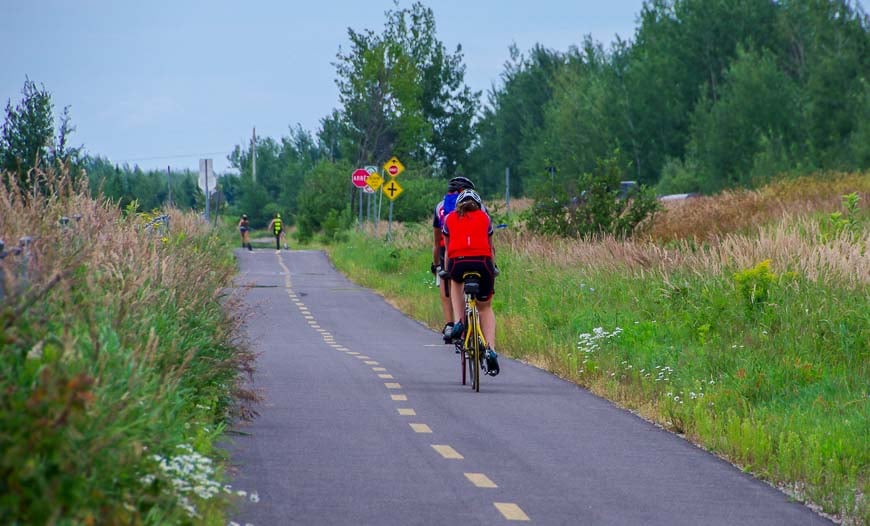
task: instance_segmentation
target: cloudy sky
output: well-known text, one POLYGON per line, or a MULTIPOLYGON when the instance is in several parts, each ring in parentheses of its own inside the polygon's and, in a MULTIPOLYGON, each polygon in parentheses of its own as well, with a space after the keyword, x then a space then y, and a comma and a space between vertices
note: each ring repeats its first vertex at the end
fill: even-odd
MULTIPOLYGON (((333 63, 340 46, 347 48, 347 29, 383 29, 385 11, 395 6, 392 0, 183 1, 83 0, 0 0, 0 37, 3 47, 0 69, 0 101, 17 103, 26 76, 44 85, 52 95, 57 115, 64 106, 71 106, 75 144, 83 144, 89 153, 147 168, 197 168, 199 157, 213 157, 216 171, 227 169, 226 154, 237 144, 247 144, 255 125, 259 136, 282 137, 297 123, 316 133, 320 120, 339 104, 333 63)), ((423 3, 435 12, 438 36, 451 51, 461 43, 467 68, 466 81, 473 89, 487 91, 500 76, 512 42, 526 51, 537 42, 558 51, 580 43, 586 34, 605 44, 633 37, 643 0, 432 0, 423 3)), ((399 7, 409 7, 410 1, 402 0, 399 7)))

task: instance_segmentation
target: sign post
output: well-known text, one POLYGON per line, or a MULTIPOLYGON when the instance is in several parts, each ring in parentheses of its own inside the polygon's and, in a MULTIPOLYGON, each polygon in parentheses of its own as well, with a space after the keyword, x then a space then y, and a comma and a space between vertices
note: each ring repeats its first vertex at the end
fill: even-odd
POLYGON ((361 228, 363 221, 362 202, 363 204, 362 196, 363 190, 366 186, 366 180, 370 174, 365 169, 357 168, 352 174, 352 184, 359 189, 359 204, 358 208, 359 212, 359 219, 358 224, 361 228))
POLYGON ((198 182, 201 189, 203 189, 205 196, 205 217, 207 223, 209 221, 210 213, 210 207, 209 174, 213 175, 213 159, 199 159, 199 178, 198 182))

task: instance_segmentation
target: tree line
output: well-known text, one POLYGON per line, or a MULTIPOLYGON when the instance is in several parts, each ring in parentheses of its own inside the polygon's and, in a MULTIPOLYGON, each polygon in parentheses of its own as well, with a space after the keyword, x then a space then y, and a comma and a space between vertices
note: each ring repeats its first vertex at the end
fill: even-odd
MULTIPOLYGON (((633 180, 657 193, 709 192, 761 184, 778 175, 866 169, 870 164, 870 21, 858 3, 850 0, 648 0, 642 7, 633 38, 604 45, 588 37, 566 50, 552 50, 539 43, 524 52, 513 45, 501 76, 484 97, 467 86, 461 45, 450 51, 437 37, 435 11, 419 2, 386 11, 383 29, 348 29, 348 47, 339 49, 334 62, 340 105, 322 118, 315 133, 297 126, 280 138, 257 138, 254 145, 237 145, 228 159, 237 174, 221 180, 218 195, 233 213, 248 213, 256 227, 280 210, 308 236, 321 230, 326 219, 346 226, 358 212, 349 175, 354 166, 379 165, 394 154, 409 168, 400 180, 406 191, 396 203, 398 220, 426 218, 449 178, 461 174, 473 178, 486 196, 504 195, 507 168, 512 196, 535 196, 552 215, 578 204, 590 186, 606 180, 606 195, 613 195, 620 180, 633 180), (252 147, 256 149, 256 182, 251 169, 252 147)), ((128 168, 112 167, 100 159, 86 158, 91 179, 103 181, 103 191, 117 198, 134 187, 162 202, 169 198, 165 175, 128 168)), ((22 170, 33 155, 14 134, 17 115, 30 109, 7 106, 0 151, 3 170, 22 170)), ((45 162, 77 154, 66 145, 71 128, 66 111, 59 134, 40 158, 45 162)), ((196 208, 205 202, 189 175, 178 174, 177 202, 196 208)))

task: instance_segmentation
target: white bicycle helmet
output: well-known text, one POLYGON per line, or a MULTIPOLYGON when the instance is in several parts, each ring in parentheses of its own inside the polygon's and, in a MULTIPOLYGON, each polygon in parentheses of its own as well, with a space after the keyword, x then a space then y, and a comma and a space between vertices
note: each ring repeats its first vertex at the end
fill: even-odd
POLYGON ((471 200, 475 201, 478 205, 482 207, 482 200, 478 193, 471 189, 466 189, 461 192, 457 198, 457 205, 465 201, 471 200))

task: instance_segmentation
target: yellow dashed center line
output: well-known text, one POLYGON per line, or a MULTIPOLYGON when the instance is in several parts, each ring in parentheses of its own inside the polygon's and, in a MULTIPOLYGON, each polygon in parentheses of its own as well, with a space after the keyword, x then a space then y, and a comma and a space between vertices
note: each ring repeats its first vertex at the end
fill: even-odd
POLYGON ((449 459, 461 460, 465 458, 449 445, 432 445, 430 446, 444 458, 449 459))
POLYGON ((383 367, 372 367, 372 370, 376 372, 385 372, 387 368, 383 367))
POLYGON ((477 487, 482 488, 497 488, 498 486, 490 479, 486 475, 482 473, 464 473, 465 477, 473 484, 477 487))
POLYGON ((407 395, 401 394, 395 394, 390 396, 393 401, 406 401, 408 400, 407 395))
POLYGON ((360 353, 358 352, 348 351, 347 354, 352 355, 359 355, 360 353))
POLYGON ((372 360, 368 360, 364 362, 367 365, 379 365, 379 362, 372 360))
POLYGON ((382 374, 378 374, 378 377, 382 379, 394 379, 393 375, 386 373, 380 373, 382 374))
POLYGON ((365 355, 358 355, 357 358, 362 360, 366 360, 370 359, 370 357, 365 355))
POLYGON ((494 505, 498 510, 507 520, 516 521, 528 521, 530 520, 528 516, 516 503, 507 503, 495 502, 494 505))
POLYGON ((397 408, 399 415, 404 416, 416 416, 416 413, 414 409, 410 408, 397 408))
POLYGON ((401 385, 399 383, 393 382, 387 382, 384 384, 387 389, 401 389, 401 385))
POLYGON ((432 434, 432 429, 428 425, 421 423, 410 423, 409 426, 417 433, 421 433, 432 434))

